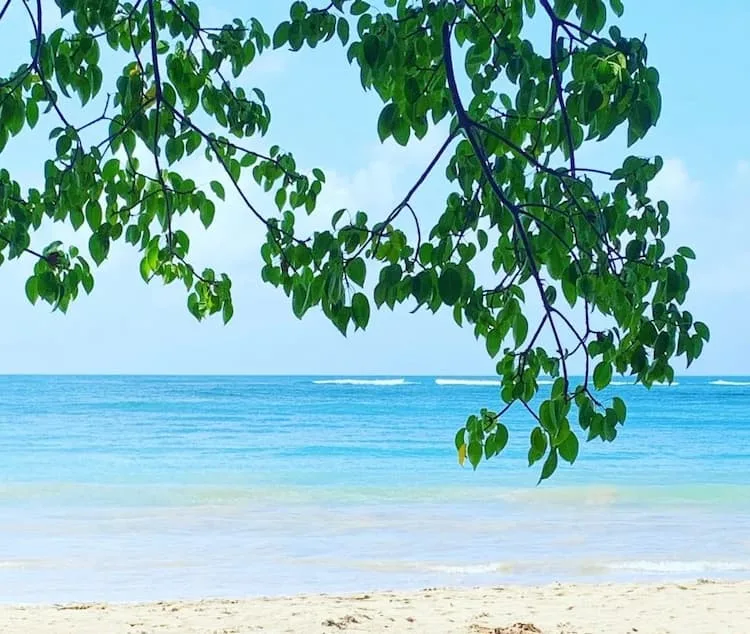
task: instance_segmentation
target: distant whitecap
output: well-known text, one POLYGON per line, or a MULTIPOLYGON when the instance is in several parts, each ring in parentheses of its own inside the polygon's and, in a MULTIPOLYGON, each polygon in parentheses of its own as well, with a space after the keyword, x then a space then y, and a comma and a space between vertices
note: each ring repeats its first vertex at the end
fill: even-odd
POLYGON ((396 379, 332 379, 316 380, 312 382, 315 384, 348 385, 359 385, 382 386, 394 386, 412 384, 403 378, 398 378, 396 379))
POLYGON ((661 560, 663 561, 639 560, 614 563, 607 565, 609 569, 635 571, 655 573, 692 573, 715 572, 737 572, 750 570, 750 562, 732 561, 706 561, 702 560, 684 561, 661 560))
POLYGON ((443 379, 439 378, 435 380, 435 384, 446 386, 500 386, 502 385, 501 381, 497 380, 469 379, 443 379))

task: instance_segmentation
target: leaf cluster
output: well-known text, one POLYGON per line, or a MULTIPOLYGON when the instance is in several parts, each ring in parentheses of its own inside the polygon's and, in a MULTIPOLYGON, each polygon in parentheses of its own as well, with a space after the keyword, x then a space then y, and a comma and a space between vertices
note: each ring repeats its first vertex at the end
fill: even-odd
POLYGON ((36 259, 25 293, 64 311, 79 292, 93 289, 92 264, 101 265, 120 238, 140 250, 142 278, 185 283, 189 311, 198 318, 219 312, 227 322, 233 314, 230 278, 208 267, 198 268, 190 260, 190 238, 180 224, 182 216, 196 214, 208 229, 231 192, 265 229, 261 278, 284 291, 297 318, 319 309, 342 334, 367 327, 375 308, 450 311, 457 325, 471 329, 497 364, 502 408, 470 416, 455 438, 459 461, 476 465, 500 453, 509 441, 503 418, 512 406, 525 409, 532 419, 528 464, 542 463, 541 480, 555 472, 559 457, 572 464, 579 452, 578 433, 611 442, 626 419, 626 404, 617 396, 604 403, 601 393, 618 373, 645 385, 674 380, 674 359, 696 360, 709 338, 708 327, 683 308, 689 292, 688 262, 696 256, 687 246, 668 254, 664 239, 669 230, 669 205, 650 196, 648 187, 664 165, 661 158, 627 155, 615 169, 583 167, 577 159, 584 144, 603 141, 622 129, 629 148, 648 133, 662 114, 658 71, 649 64, 645 38, 625 37, 614 22, 624 10, 621 0, 387 0, 384 9, 364 0, 334 0, 323 8, 292 1, 288 17, 268 34, 255 18, 212 28, 203 24, 198 3, 181 0, 100 1, 57 0, 72 26, 44 32, 42 2, 28 3, 33 38, 28 62, 0 80, 0 149, 44 116, 55 119, 42 189, 22 188, 7 169, 0 170, 0 260, 28 254, 36 259), (382 216, 344 208, 330 215, 330 228, 299 236, 295 220, 316 210, 326 178, 319 168, 303 174, 291 153, 273 144, 263 154, 245 144, 269 134, 272 113, 261 88, 248 88, 244 72, 269 49, 301 50, 325 45, 342 46, 365 91, 373 91, 383 106, 373 126, 381 139, 405 145, 434 131, 445 139, 414 185, 394 208, 382 216), (427 225, 412 199, 443 163, 451 190, 436 221, 427 225), (87 234, 87 252, 55 241, 39 252, 31 248, 32 234, 45 222, 65 222, 87 234), (183 161, 198 156, 219 166, 222 177, 203 186, 184 176, 183 161), (541 48, 527 38, 529 19, 536 15, 548 25, 549 39, 541 48), (101 53, 118 53, 128 60, 117 77, 103 77, 101 53), (85 112, 96 104, 102 113, 82 123, 63 109, 76 96, 85 112), (570 369, 577 358, 584 364, 584 377, 575 382, 570 369), (550 393, 540 394, 543 376, 554 379, 550 393), (265 212, 264 191, 274 204, 265 212))

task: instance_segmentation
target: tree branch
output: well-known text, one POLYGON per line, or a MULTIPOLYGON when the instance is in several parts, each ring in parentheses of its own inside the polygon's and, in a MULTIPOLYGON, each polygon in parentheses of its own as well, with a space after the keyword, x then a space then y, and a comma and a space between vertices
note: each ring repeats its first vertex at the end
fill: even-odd
POLYGON ((549 318, 550 325, 562 363, 566 392, 568 387, 568 373, 561 340, 552 315, 552 307, 547 299, 544 287, 531 245, 520 218, 520 211, 517 205, 511 202, 503 192, 490 170, 487 158, 474 133, 474 123, 463 106, 458 89, 453 66, 451 45, 450 40, 452 27, 447 21, 442 28, 442 39, 448 86, 454 106, 458 122, 458 128, 463 130, 466 137, 470 144, 484 174, 497 199, 509 210, 527 256, 532 275, 545 311, 549 318))

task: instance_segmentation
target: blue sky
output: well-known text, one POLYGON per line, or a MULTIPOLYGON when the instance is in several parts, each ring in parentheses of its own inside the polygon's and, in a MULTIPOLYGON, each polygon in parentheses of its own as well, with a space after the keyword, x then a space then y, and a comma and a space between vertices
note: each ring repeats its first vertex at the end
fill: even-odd
MULTIPOLYGON (((199 324, 187 313, 183 289, 143 284, 137 271, 138 254, 122 243, 98 272, 95 293, 76 302, 67 315, 51 313, 47 305, 29 306, 22 289, 33 263, 29 257, 0 267, 3 308, 0 312, 0 373, 294 373, 317 374, 492 374, 494 365, 468 329, 458 330, 448 313, 410 315, 406 309, 376 313, 367 332, 344 338, 317 312, 297 321, 284 294, 260 282, 258 246, 263 235, 241 206, 229 199, 208 234, 189 222, 196 262, 229 272, 234 279, 235 317, 227 327, 216 318, 199 324)), ((750 374, 750 332, 744 326, 750 306, 750 216, 750 120, 745 113, 750 94, 750 64, 744 39, 750 22, 750 2, 725 0, 710 11, 700 2, 627 0, 621 29, 636 36, 647 32, 651 63, 660 70, 664 105, 660 123, 635 150, 642 154, 660 153, 667 163, 654 192, 670 202, 674 243, 693 245, 700 259, 692 265, 693 286, 689 309, 712 328, 712 342, 689 372, 696 374, 750 374)), ((356 69, 349 67, 338 43, 297 54, 275 52, 261 58, 248 73, 248 81, 266 91, 272 113, 272 129, 264 144, 278 143, 294 152, 300 165, 321 166, 329 177, 318 214, 323 217, 341 206, 365 209, 374 217, 388 212, 431 157, 431 151, 442 139, 438 130, 421 144, 404 149, 378 142, 375 124, 381 106, 375 93, 362 93, 356 69)), ((13 168, 15 177, 28 183, 40 179, 43 158, 50 152, 43 131, 15 139, 0 158, 0 166, 13 168)), ((15 50, 19 59, 4 63, 7 69, 16 67, 28 50, 29 35, 19 13, 0 23, 4 52, 15 50)), ((446 186, 438 173, 416 200, 417 209, 429 216, 439 210, 446 186)), ((234 9, 243 19, 255 14, 270 30, 289 4, 281 1, 234 9)), ((599 164, 612 167, 622 160, 624 148, 608 145, 591 153, 599 164)), ((211 2, 211 12, 218 23, 234 17, 229 2, 211 2)), ((45 230, 35 246, 41 246, 61 233, 57 227, 45 230)), ((84 245, 88 236, 62 231, 62 235, 84 245)), ((207 168, 194 165, 185 167, 208 180, 207 168)), ((271 200, 258 199, 262 207, 271 211, 271 200)))

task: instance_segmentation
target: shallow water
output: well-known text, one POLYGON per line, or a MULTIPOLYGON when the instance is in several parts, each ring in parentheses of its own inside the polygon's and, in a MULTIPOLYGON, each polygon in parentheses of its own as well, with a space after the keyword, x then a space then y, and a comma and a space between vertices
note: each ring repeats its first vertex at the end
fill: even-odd
POLYGON ((623 383, 608 390, 626 399, 630 415, 615 444, 584 443, 576 466, 562 465, 552 482, 535 488, 539 467, 526 467, 529 421, 521 412, 508 416, 512 440, 503 457, 482 464, 477 472, 457 466, 452 438, 469 413, 499 404, 498 388, 491 379, 418 377, 360 378, 312 377, 1 377, 3 404, 0 420, 0 600, 4 602, 178 598, 484 584, 643 579, 750 578, 750 379, 731 377, 682 378, 677 385, 646 390, 623 383))

